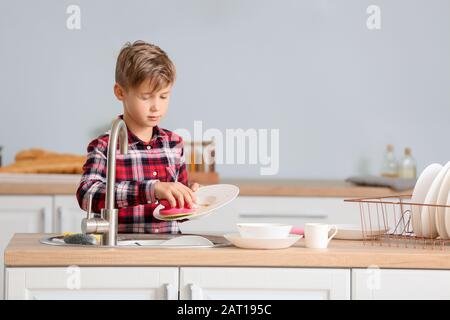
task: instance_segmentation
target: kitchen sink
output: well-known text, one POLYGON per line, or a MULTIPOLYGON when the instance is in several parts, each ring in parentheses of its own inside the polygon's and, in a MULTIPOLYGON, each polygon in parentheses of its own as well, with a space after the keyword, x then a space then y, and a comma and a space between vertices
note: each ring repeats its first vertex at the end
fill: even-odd
MULTIPOLYGON (((232 244, 222 236, 212 235, 184 234, 119 234, 117 244, 114 248, 212 248, 229 246, 232 244)), ((110 247, 112 246, 85 244, 69 244, 64 242, 62 235, 40 238, 40 243, 48 245, 71 247, 82 247, 101 248, 110 247)))

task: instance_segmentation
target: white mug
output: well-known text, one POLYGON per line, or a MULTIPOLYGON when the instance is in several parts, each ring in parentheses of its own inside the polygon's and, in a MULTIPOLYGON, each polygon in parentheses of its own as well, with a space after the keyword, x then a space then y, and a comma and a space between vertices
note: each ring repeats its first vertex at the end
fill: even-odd
POLYGON ((337 233, 337 227, 334 225, 330 225, 318 223, 306 223, 304 232, 305 234, 305 243, 306 247, 311 248, 323 249, 328 247, 328 243, 337 233), (329 231, 333 229, 335 230, 329 238, 329 231))

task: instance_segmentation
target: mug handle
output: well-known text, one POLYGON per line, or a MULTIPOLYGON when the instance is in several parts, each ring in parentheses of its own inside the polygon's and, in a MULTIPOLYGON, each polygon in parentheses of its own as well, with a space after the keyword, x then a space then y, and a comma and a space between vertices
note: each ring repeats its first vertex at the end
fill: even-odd
POLYGON ((328 243, 330 242, 333 237, 337 234, 338 230, 337 226, 336 225, 332 225, 329 230, 333 229, 335 230, 333 234, 328 238, 328 243))

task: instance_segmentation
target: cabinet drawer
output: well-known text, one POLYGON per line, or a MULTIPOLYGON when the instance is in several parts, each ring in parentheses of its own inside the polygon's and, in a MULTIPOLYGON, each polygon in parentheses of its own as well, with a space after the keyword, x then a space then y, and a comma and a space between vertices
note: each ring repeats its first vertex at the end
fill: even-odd
POLYGON ((58 195, 54 197, 53 222, 54 220, 53 226, 54 232, 60 233, 63 232, 81 232, 81 223, 82 219, 86 217, 86 213, 82 210, 81 210, 77 201, 76 196, 58 195))
POLYGON ((237 200, 238 213, 238 219, 253 219, 257 218, 268 219, 287 219, 297 221, 306 221, 310 220, 321 221, 332 221, 341 215, 345 215, 349 211, 348 204, 344 204, 343 199, 337 198, 309 198, 287 197, 242 197, 237 200))
POLYGON ((174 300, 178 298, 178 268, 172 267, 100 267, 83 267, 72 266, 65 268, 59 267, 39 268, 6 268, 6 275, 7 282, 6 289, 6 299, 42 300, 81 299, 83 300, 136 299, 152 300, 167 299, 174 300))
POLYGON ((450 270, 426 270, 384 269, 371 268, 367 269, 352 269, 352 299, 375 300, 392 300, 406 299, 413 300, 417 299, 421 300, 428 299, 442 299, 446 300, 450 299, 450 270))
POLYGON ((188 299, 197 300, 222 299, 244 300, 249 299, 267 300, 288 299, 350 299, 350 269, 325 269, 291 268, 233 268, 229 267, 209 268, 199 268, 180 268, 180 299, 184 300, 188 299))

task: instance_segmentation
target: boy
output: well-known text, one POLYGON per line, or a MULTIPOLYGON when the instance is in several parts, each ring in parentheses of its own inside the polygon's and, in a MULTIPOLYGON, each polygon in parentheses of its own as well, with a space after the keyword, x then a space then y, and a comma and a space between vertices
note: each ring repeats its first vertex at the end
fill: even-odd
MULTIPOLYGON (((194 192, 198 189, 199 184, 188 185, 186 166, 184 159, 182 138, 171 131, 159 127, 158 123, 167 111, 171 89, 174 83, 176 73, 174 65, 165 52, 156 46, 139 40, 132 44, 126 43, 119 53, 116 65, 114 94, 123 104, 123 115, 118 116, 126 122, 128 133, 128 154, 122 155, 116 151, 115 207, 119 209, 119 233, 179 233, 177 221, 161 221, 154 218, 153 213, 159 199, 167 199, 172 207, 187 205, 192 208, 196 200, 194 192)), ((107 155, 109 131, 89 143, 87 150, 87 160, 83 167, 83 174, 77 192, 77 198, 81 209, 87 210, 89 194, 92 195, 92 211, 98 213, 105 206, 107 155)))

